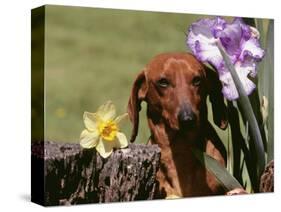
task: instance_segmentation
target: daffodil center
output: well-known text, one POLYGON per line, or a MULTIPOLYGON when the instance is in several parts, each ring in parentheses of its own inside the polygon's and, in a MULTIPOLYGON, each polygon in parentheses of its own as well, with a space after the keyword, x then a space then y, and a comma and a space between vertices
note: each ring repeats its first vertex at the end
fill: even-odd
POLYGON ((99 132, 101 137, 105 140, 109 141, 113 141, 115 138, 118 131, 118 128, 115 122, 111 121, 107 121, 109 122, 101 122, 98 127, 99 132))

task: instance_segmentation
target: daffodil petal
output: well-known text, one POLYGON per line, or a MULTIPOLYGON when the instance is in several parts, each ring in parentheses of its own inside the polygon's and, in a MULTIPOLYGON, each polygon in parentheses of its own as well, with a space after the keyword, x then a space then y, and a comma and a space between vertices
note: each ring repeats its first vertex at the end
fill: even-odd
POLYGON ((99 136, 98 131, 89 132, 88 130, 83 130, 80 137, 80 145, 84 148, 92 148, 96 146, 98 142, 99 138, 99 136))
POLYGON ((117 117, 116 118, 114 121, 117 125, 118 124, 122 121, 128 117, 128 113, 126 113, 117 117))
POLYGON ((99 119, 98 115, 95 113, 84 112, 83 118, 84 120, 85 127, 90 131, 94 131, 96 130, 98 125, 99 119))
POLYGON ((117 132, 116 136, 117 138, 117 142, 116 140, 117 145, 116 148, 124 148, 128 146, 128 141, 124 133, 118 132, 117 132))
POLYGON ((98 116, 104 121, 109 121, 113 120, 116 115, 116 109, 114 105, 111 101, 108 101, 108 102, 99 107, 99 108, 97 112, 98 116))
POLYGON ((97 152, 104 158, 106 158, 110 156, 113 151, 114 143, 114 141, 106 141, 101 138, 100 138, 98 143, 96 147, 97 152))

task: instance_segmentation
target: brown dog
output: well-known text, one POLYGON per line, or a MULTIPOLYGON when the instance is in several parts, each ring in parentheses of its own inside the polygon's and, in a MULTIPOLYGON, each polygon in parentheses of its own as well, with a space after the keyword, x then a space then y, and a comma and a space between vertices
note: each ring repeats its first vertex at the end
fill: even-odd
POLYGON ((212 174, 207 171, 194 156, 191 151, 195 147, 200 149, 217 160, 224 166, 226 162, 226 151, 215 131, 207 119, 207 113, 206 98, 208 94, 212 105, 214 121, 220 128, 224 129, 227 127, 226 110, 221 92, 222 86, 215 72, 205 66, 201 63, 192 55, 188 53, 166 53, 154 57, 151 61, 137 77, 134 83, 128 106, 128 110, 129 116, 133 124, 133 130, 131 138, 132 143, 137 136, 139 120, 139 113, 142 101, 147 102, 147 115, 149 127, 151 131, 150 143, 159 145, 161 149, 161 162, 160 169, 157 176, 160 184, 160 197, 178 196, 181 197, 223 194, 223 191, 212 174))

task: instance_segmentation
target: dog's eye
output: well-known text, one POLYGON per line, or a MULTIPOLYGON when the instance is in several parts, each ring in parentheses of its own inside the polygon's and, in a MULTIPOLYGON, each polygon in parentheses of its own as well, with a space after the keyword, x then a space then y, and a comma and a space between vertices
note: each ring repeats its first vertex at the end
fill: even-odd
POLYGON ((201 83, 201 77, 197 76, 193 78, 192 83, 194 86, 199 86, 201 83))
POLYGON ((160 87, 165 88, 169 86, 169 81, 167 79, 163 78, 161 78, 161 79, 157 81, 157 85, 160 87))

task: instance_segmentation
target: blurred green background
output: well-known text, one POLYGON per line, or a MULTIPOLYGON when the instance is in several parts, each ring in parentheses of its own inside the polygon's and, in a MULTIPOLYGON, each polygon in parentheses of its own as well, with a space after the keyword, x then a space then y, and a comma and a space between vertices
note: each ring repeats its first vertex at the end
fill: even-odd
MULTIPOLYGON (((137 75, 153 56, 163 52, 178 51, 187 51, 185 40, 185 32, 190 24, 203 16, 195 15, 121 10, 57 6, 46 6, 45 62, 46 96, 46 139, 61 142, 78 142, 80 134, 84 127, 82 117, 84 111, 95 112, 97 108, 108 100, 112 100, 116 106, 119 114, 126 112, 127 104, 134 79, 137 75)), ((145 106, 144 102, 140 122, 140 130, 136 141, 142 143, 147 141, 150 134, 145 116, 145 106)), ((129 120, 124 126, 123 130, 129 138, 131 126, 129 120)))

